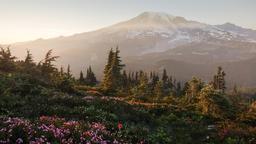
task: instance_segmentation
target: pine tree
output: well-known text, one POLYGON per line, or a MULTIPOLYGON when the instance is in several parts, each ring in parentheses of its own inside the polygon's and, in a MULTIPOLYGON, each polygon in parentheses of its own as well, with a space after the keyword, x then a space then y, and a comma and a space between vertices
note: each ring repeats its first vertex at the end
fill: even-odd
POLYGON ((230 105, 228 101, 223 95, 218 92, 215 91, 212 85, 208 85, 204 86, 199 94, 198 99, 198 107, 200 111, 204 114, 214 116, 212 117, 220 118, 227 115, 230 110, 230 105))
POLYGON ((112 63, 112 61, 114 53, 111 47, 111 50, 109 52, 107 63, 105 66, 104 71, 104 76, 102 84, 103 89, 107 91, 111 89, 112 87, 112 75, 109 74, 111 74, 110 71, 112 63))
POLYGON ((165 70, 164 68, 162 77, 163 89, 164 95, 168 95, 170 92, 170 88, 168 84, 168 78, 169 78, 167 74, 166 69, 165 70))
POLYGON ((89 66, 89 68, 87 70, 85 81, 87 85, 93 86, 96 85, 97 81, 95 75, 92 70, 91 66, 89 66))
POLYGON ((122 79, 121 74, 121 72, 124 66, 125 65, 121 64, 121 60, 119 55, 120 51, 119 51, 118 47, 117 47, 115 52, 113 58, 111 69, 113 76, 113 86, 118 88, 120 85, 121 84, 120 81, 122 79))
POLYGON ((0 56, 0 71, 5 72, 11 72, 15 71, 16 67, 15 62, 14 60, 17 58, 14 56, 13 57, 10 51, 10 48, 8 47, 5 49, 1 47, 0 56))
POLYGON ((55 62, 57 58, 60 58, 57 56, 52 56, 52 50, 49 50, 46 54, 46 55, 44 59, 45 60, 40 61, 38 65, 39 69, 40 67, 41 69, 42 76, 49 80, 52 76, 53 78, 53 75, 56 71, 57 73, 57 70, 55 66, 54 64, 53 66, 53 62, 55 62))
POLYGON ((185 82, 184 86, 182 90, 182 95, 188 95, 189 89, 189 82, 185 82))
POLYGON ((27 50, 27 54, 25 59, 23 63, 22 61, 21 67, 22 65, 21 69, 22 67, 21 71, 28 74, 28 73, 33 75, 34 76, 39 75, 39 72, 37 68, 36 69, 36 64, 34 63, 32 55, 29 50, 27 50))
POLYGON ((61 65, 60 72, 60 76, 64 76, 64 71, 62 66, 61 65))
POLYGON ((80 84, 83 84, 85 80, 84 79, 83 73, 84 72, 80 71, 80 75, 79 80, 80 84))
POLYGON ((167 74, 166 69, 163 70, 162 81, 164 85, 167 84, 168 79, 168 75, 167 74))
POLYGON ((119 55, 120 51, 119 51, 118 47, 117 47, 115 52, 112 51, 112 48, 109 53, 107 65, 105 67, 104 72, 104 76, 102 85, 104 90, 109 91, 114 91, 120 88, 121 82, 120 82, 122 78, 121 72, 124 66, 125 65, 121 64, 121 59, 119 55))
POLYGON ((128 83, 129 83, 127 74, 125 70, 123 70, 122 77, 122 87, 123 89, 127 89, 128 87, 128 83))
POLYGON ((70 66, 71 65, 68 65, 67 70, 67 77, 70 78, 72 77, 70 66))
POLYGON ((138 90, 137 94, 141 97, 144 97, 148 95, 148 89, 149 91, 148 84, 148 79, 147 74, 141 71, 140 74, 139 79, 138 90))
POLYGON ((168 79, 168 83, 169 93, 171 96, 175 96, 176 94, 175 89, 174 91, 175 86, 174 85, 172 76, 171 75, 168 79))
POLYGON ((199 93, 204 86, 204 83, 201 81, 202 80, 195 77, 193 77, 191 81, 188 82, 188 87, 186 93, 187 98, 188 96, 189 101, 197 99, 197 97, 199 93))
POLYGON ((223 67, 218 67, 218 70, 216 75, 214 75, 213 85, 214 89, 219 91, 223 93, 224 93, 226 88, 225 83, 225 75, 226 75, 222 68, 223 67))
POLYGON ((163 86, 163 81, 159 80, 154 88, 154 94, 157 100, 159 100, 163 98, 164 94, 163 90, 164 92, 164 86, 163 88, 164 84, 163 86))
POLYGON ((27 55, 24 61, 24 63, 28 65, 33 64, 33 60, 32 55, 28 49, 27 51, 27 55))
POLYGON ((181 84, 182 83, 178 82, 176 88, 176 96, 181 96, 182 92, 181 84))

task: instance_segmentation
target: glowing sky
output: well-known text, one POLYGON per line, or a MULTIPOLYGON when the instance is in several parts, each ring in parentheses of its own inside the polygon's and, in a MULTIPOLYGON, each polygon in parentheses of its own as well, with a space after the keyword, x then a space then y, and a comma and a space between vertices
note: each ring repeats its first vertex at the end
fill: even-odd
POLYGON ((71 35, 75 33, 79 33, 98 29, 133 17, 145 11, 165 12, 173 15, 182 16, 190 20, 194 20, 211 24, 221 24, 226 22, 230 22, 248 28, 256 29, 256 0, 0 0, 0 43, 10 43, 20 41, 35 40, 33 39, 56 37, 62 35, 71 35))

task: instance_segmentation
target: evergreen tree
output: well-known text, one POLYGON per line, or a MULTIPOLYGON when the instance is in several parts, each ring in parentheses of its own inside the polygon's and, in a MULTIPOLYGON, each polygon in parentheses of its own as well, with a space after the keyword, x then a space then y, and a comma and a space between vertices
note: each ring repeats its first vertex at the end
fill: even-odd
POLYGON ((129 88, 130 88, 129 79, 125 70, 124 69, 122 76, 122 89, 124 92, 128 92, 129 88))
POLYGON ((79 80, 80 84, 83 84, 85 80, 84 79, 83 73, 84 72, 80 71, 80 75, 79 80))
POLYGON ((64 76, 64 71, 62 66, 61 65, 60 72, 60 76, 64 76))
POLYGON ((163 98, 164 94, 164 88, 163 81, 159 80, 154 88, 154 94, 157 100, 159 100, 163 98))
POLYGON ((85 80, 86 84, 91 85, 89 86, 93 86, 96 85, 97 81, 95 75, 92 70, 91 66, 89 66, 89 69, 88 67, 86 76, 85 80))
POLYGON ((72 77, 70 66, 71 65, 68 65, 67 70, 67 77, 70 78, 72 77))
POLYGON ((138 97, 142 97, 145 98, 148 94, 148 89, 149 91, 148 84, 148 79, 147 74, 141 71, 140 74, 139 80, 139 84, 137 90, 139 91, 135 92, 140 96, 138 97))
POLYGON ((110 50, 107 65, 105 67, 104 72, 104 76, 102 85, 104 90, 109 91, 114 91, 120 88, 122 78, 121 71, 125 65, 121 64, 121 59, 119 55, 120 51, 119 51, 118 47, 117 47, 115 52, 112 51, 112 49, 110 50))
POLYGON ((198 106, 199 110, 204 114, 214 116, 212 117, 221 118, 224 116, 228 116, 227 115, 230 110, 230 105, 226 98, 220 93, 215 91, 213 86, 211 85, 206 85, 201 91, 199 94, 198 101, 199 99, 198 106))
POLYGON ((164 68, 162 77, 163 89, 164 95, 168 95, 170 92, 170 86, 168 81, 168 77, 169 78, 167 74, 166 69, 165 70, 164 68))
POLYGON ((182 90, 182 95, 188 95, 189 89, 189 82, 185 82, 184 86, 182 90))
POLYGON ((121 73, 122 70, 124 66, 121 62, 121 60, 120 55, 119 57, 120 52, 117 46, 113 59, 111 69, 113 76, 113 86, 118 88, 119 87, 120 87, 121 82, 120 82, 122 78, 121 73))
POLYGON ((193 77, 191 81, 188 82, 188 87, 186 93, 187 98, 188 96, 189 101, 194 100, 192 101, 196 100, 199 93, 204 86, 204 83, 201 81, 202 80, 195 77, 193 77))
POLYGON ((176 88, 176 96, 181 96, 182 92, 181 84, 182 83, 178 82, 176 88))
POLYGON ((32 74, 34 76, 39 75, 39 72, 37 68, 36 69, 36 64, 34 63, 32 55, 29 50, 27 50, 27 54, 25 59, 23 63, 21 64, 22 68, 21 72, 22 70, 22 72, 32 74))
POLYGON ((112 47, 110 51, 109 51, 107 63, 105 66, 104 71, 104 75, 102 85, 103 89, 107 91, 112 89, 112 77, 110 69, 111 69, 113 57, 114 53, 112 49, 112 47))
POLYGON ((57 56, 52 56, 52 50, 49 50, 46 54, 45 58, 43 59, 45 60, 40 61, 38 65, 39 68, 41 68, 42 77, 43 75, 46 79, 50 79, 57 70, 55 66, 54 67, 53 62, 55 62, 57 58, 60 58, 57 56))
POLYGON ((226 75, 222 68, 223 67, 218 67, 218 70, 216 75, 214 75, 213 85, 214 89, 222 92, 223 93, 224 93, 226 88, 225 83, 225 75, 226 75))
POLYGON ((24 61, 25 64, 29 65, 34 63, 33 60, 32 55, 28 49, 27 51, 27 55, 24 61))
POLYGON ((174 91, 175 86, 174 85, 172 76, 171 75, 168 79, 168 83, 169 93, 171 96, 175 96, 176 94, 175 89, 174 91))
POLYGON ((0 56, 0 71, 5 72, 11 72, 15 71, 16 67, 15 62, 14 60, 17 58, 14 56, 13 57, 10 51, 10 48, 8 47, 5 49, 1 47, 0 56))
POLYGON ((166 69, 163 70, 162 81, 164 85, 167 85, 168 77, 166 70, 166 69))

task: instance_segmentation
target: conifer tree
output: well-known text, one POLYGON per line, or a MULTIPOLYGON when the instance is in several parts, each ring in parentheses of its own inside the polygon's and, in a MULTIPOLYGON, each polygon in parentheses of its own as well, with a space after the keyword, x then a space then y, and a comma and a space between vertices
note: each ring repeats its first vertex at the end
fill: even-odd
POLYGON ((170 91, 170 86, 168 81, 168 77, 169 78, 167 74, 166 69, 163 69, 162 81, 163 85, 163 89, 164 95, 168 95, 169 94, 171 90, 170 91))
POLYGON ((127 92, 129 88, 129 80, 126 72, 124 69, 122 76, 122 87, 123 91, 126 91, 127 92))
POLYGON ((57 70, 55 66, 54 67, 53 62, 55 62, 57 58, 60 58, 57 56, 52 56, 52 50, 49 50, 46 54, 45 58, 43 59, 45 60, 40 61, 38 65, 39 68, 41 68, 41 72, 43 76, 47 79, 50 79, 57 70))
POLYGON ((80 71, 80 75, 79 80, 80 84, 83 84, 84 82, 84 78, 83 73, 84 72, 80 71))
POLYGON ((91 66, 89 66, 89 69, 88 67, 85 80, 86 84, 87 84, 91 86, 92 86, 96 85, 97 81, 95 75, 92 70, 91 66))
POLYGON ((32 55, 28 49, 27 51, 27 55, 24 61, 24 63, 28 65, 33 64, 33 60, 32 55))
POLYGON ((182 83, 178 82, 176 88, 176 96, 181 96, 182 92, 181 84, 182 83))
POLYGON ((162 81, 164 85, 167 84, 168 79, 168 75, 167 74, 166 69, 163 70, 162 81))
POLYGON ((17 58, 14 56, 12 56, 11 52, 9 47, 8 47, 5 49, 1 47, 0 56, 0 71, 5 72, 11 72, 15 70, 16 68, 15 61, 13 61, 17 58))
POLYGON ((223 67, 218 67, 217 75, 216 73, 214 76, 213 85, 214 89, 220 91, 220 92, 224 93, 226 88, 225 83, 225 75, 226 75, 222 68, 223 67))
POLYGON ((171 96, 175 96, 176 95, 175 86, 173 82, 173 78, 174 77, 170 76, 169 75, 167 85, 168 91, 167 95, 168 94, 171 96))
POLYGON ((120 52, 118 48, 119 47, 117 47, 113 57, 111 69, 113 76, 113 86, 115 87, 119 87, 121 83, 120 82, 121 78, 122 80, 121 73, 121 72, 124 66, 121 62, 121 60, 120 55, 119 57, 120 52))
POLYGON ((104 90, 110 90, 112 87, 111 88, 112 84, 112 75, 109 74, 111 74, 110 71, 112 63, 112 61, 114 53, 112 49, 112 47, 110 51, 109 51, 107 63, 105 66, 104 71, 104 75, 103 79, 102 86, 104 90))
POLYGON ((72 77, 70 66, 71 65, 68 65, 67 70, 67 77, 70 78, 72 77))
POLYGON ((61 65, 60 72, 60 76, 64 76, 64 71, 62 66, 61 65))
POLYGON ((114 91, 120 88, 120 82, 122 78, 121 71, 125 65, 121 64, 121 59, 119 55, 120 51, 119 51, 118 47, 117 47, 115 52, 112 51, 112 49, 110 50, 108 58, 108 61, 105 67, 104 72, 104 76, 102 85, 104 90, 109 91, 114 91))
POLYGON ((186 92, 186 96, 188 96, 189 101, 197 99, 197 97, 202 88, 203 88, 204 84, 201 80, 202 79, 199 79, 195 77, 193 77, 191 81, 188 82, 188 87, 186 92))
POLYGON ((21 69, 22 67, 21 71, 25 73, 28 73, 34 75, 34 76, 39 74, 39 72, 37 68, 36 69, 36 64, 34 63, 32 55, 29 50, 27 50, 27 54, 25 59, 23 63, 20 65, 22 66, 21 69))
POLYGON ((212 85, 208 85, 204 86, 199 94, 198 99, 198 106, 201 111, 203 114, 210 115, 217 118, 220 118, 224 116, 227 116, 228 112, 230 112, 230 105, 228 101, 223 95, 218 92, 215 91, 212 85))
POLYGON ((161 100, 159 99, 163 98, 164 94, 163 90, 164 92, 163 81, 159 80, 154 88, 154 94, 157 100, 161 100))
POLYGON ((141 97, 144 97, 148 95, 148 89, 149 91, 148 86, 148 79, 147 74, 141 71, 140 74, 139 81, 138 90, 137 94, 141 97))

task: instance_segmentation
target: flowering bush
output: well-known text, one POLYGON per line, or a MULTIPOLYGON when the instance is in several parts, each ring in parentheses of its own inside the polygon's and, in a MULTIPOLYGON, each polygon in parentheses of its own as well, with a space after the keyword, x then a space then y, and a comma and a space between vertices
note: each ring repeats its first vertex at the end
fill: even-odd
POLYGON ((67 121, 63 118, 43 116, 37 120, 32 122, 32 121, 27 120, 20 118, 0 118, 0 144, 9 143, 15 143, 19 144, 26 143, 34 144, 49 143, 60 143, 64 144, 81 143, 99 143, 103 144, 108 143, 124 143, 126 142, 119 137, 115 137, 120 129, 121 122, 118 124, 117 131, 113 132, 109 131, 104 124, 95 122, 89 123, 77 121, 67 121))

